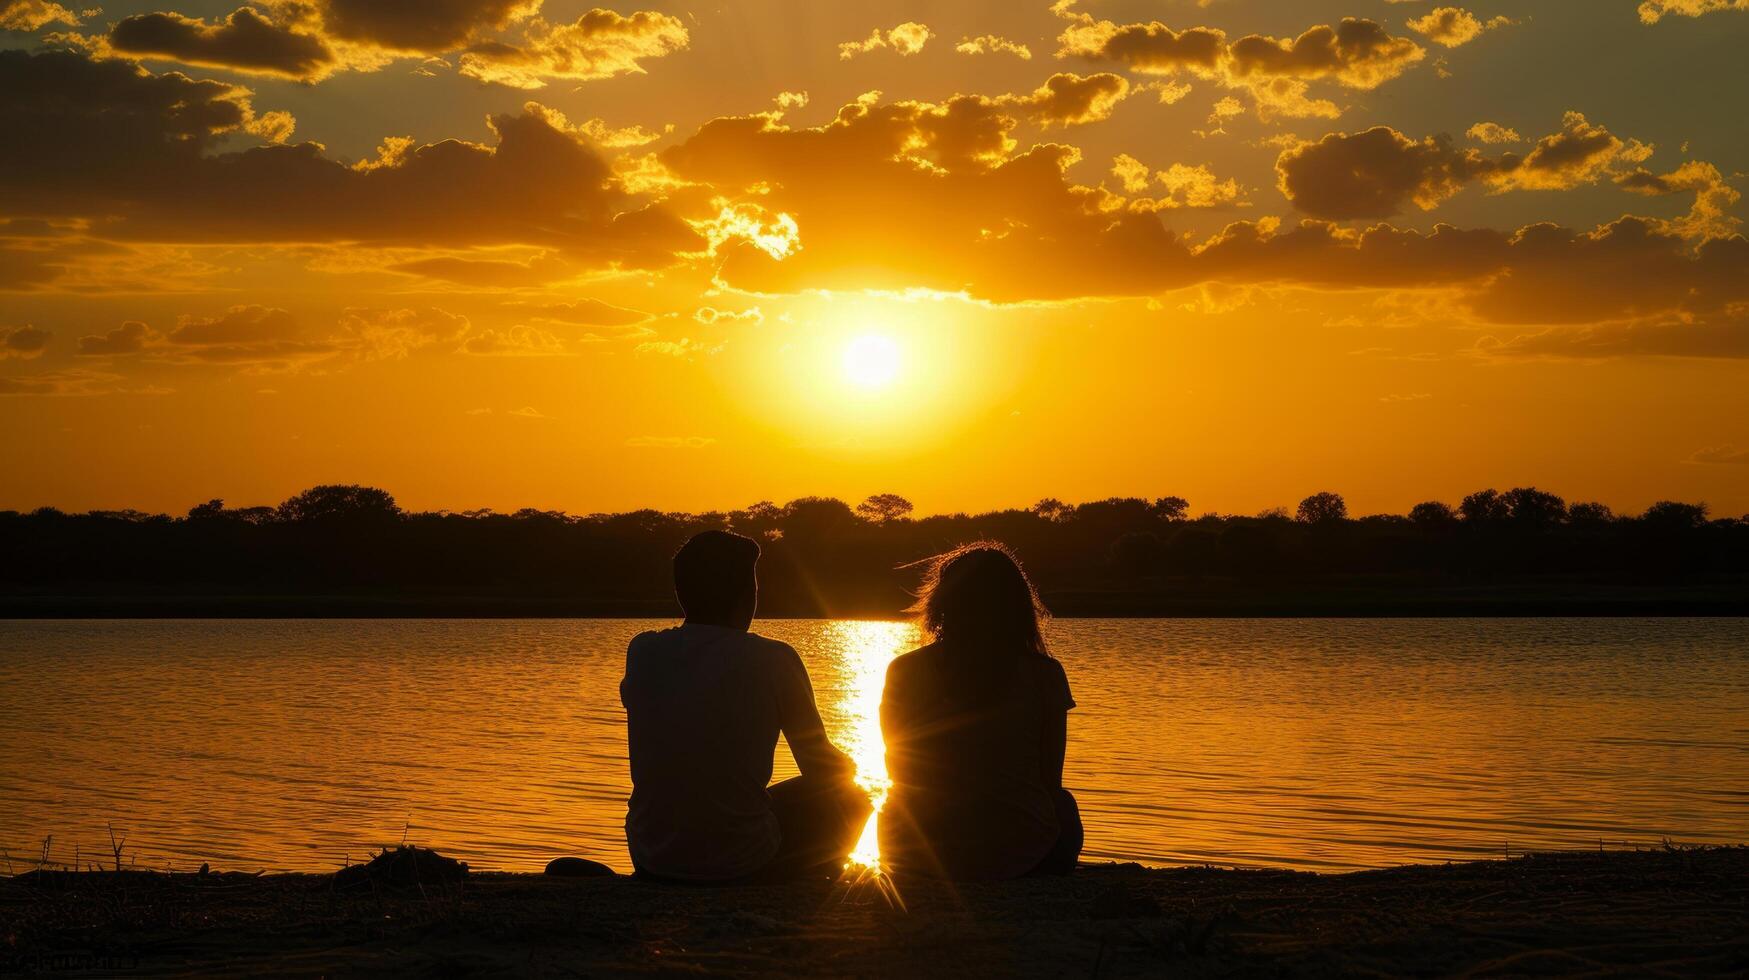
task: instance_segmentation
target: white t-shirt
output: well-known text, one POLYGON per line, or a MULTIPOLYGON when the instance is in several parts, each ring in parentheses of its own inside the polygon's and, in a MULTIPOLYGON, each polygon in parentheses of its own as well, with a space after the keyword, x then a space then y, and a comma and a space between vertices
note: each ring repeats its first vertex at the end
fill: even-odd
POLYGON ((620 695, 627 714, 629 759, 633 784, 625 827, 631 859, 638 870, 672 878, 703 881, 731 879, 756 872, 777 854, 782 838, 767 795, 778 734, 785 734, 803 774, 844 764, 827 742, 804 665, 791 646, 748 632, 720 626, 687 624, 637 635, 629 644, 620 695))

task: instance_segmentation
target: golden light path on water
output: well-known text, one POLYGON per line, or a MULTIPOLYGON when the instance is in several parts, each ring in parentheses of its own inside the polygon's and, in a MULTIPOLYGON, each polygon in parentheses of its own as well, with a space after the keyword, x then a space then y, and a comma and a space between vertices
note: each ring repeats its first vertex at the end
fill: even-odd
POLYGON ((878 820, 890 786, 880 722, 880 708, 887 667, 895 656, 918 645, 919 633, 914 625, 904 622, 866 621, 839 621, 831 623, 833 646, 841 659, 845 687, 843 696, 835 706, 846 726, 833 733, 836 741, 855 763, 857 784, 868 792, 874 810, 849 858, 850 866, 878 874, 881 870, 879 849, 878 820))

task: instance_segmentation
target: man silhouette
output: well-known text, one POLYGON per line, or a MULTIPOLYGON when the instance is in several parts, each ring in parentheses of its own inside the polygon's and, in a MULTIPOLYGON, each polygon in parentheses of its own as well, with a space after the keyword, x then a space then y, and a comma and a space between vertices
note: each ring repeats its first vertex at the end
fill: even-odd
POLYGON ((835 870, 854 845, 871 809, 865 794, 852 783, 853 764, 828 740, 804 665, 792 647, 748 631, 756 610, 758 544, 749 538, 724 531, 705 531, 688 540, 673 558, 674 587, 686 618, 681 626, 639 634, 629 644, 621 695, 627 716, 632 789, 625 826, 632 863, 646 877, 701 882, 776 880, 835 870), (779 732, 789 744, 801 775, 768 788, 779 732))

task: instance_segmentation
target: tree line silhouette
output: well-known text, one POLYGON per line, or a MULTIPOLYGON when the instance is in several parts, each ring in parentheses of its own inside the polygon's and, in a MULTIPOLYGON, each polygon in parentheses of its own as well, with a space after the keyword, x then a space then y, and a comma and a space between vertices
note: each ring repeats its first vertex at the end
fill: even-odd
POLYGON ((762 609, 772 615, 892 615, 908 605, 916 573, 905 565, 965 541, 991 537, 1013 545, 1059 614, 1539 612, 1749 612, 1749 517, 1711 519, 1704 505, 1664 501, 1630 517, 1597 503, 1572 503, 1533 487, 1478 491, 1454 506, 1430 500, 1401 515, 1350 516, 1342 496, 1327 491, 1255 516, 1193 515, 1183 497, 1117 498, 1074 504, 1047 498, 1026 509, 917 517, 909 500, 883 493, 855 505, 820 496, 701 514, 638 511, 577 516, 555 511, 406 512, 383 489, 329 484, 303 491, 275 507, 227 507, 221 499, 198 504, 181 517, 130 511, 0 511, 2 610, 16 614, 673 614, 668 558, 687 537, 706 528, 731 528, 763 542, 762 609))

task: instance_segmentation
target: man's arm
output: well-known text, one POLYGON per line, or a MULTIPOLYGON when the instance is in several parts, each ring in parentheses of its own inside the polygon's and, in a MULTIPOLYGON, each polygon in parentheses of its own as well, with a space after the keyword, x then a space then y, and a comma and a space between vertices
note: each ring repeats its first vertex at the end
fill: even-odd
POLYGON ((778 705, 780 726, 800 772, 805 776, 834 777, 847 775, 855 769, 850 759, 833 745, 827 735, 817 708, 808 674, 797 653, 786 645, 782 652, 782 668, 779 673, 778 705))

